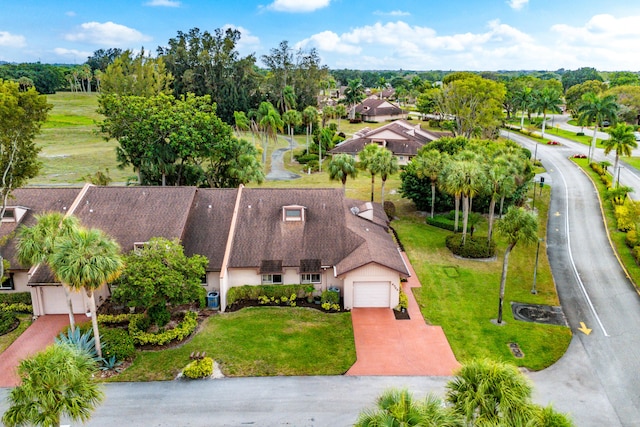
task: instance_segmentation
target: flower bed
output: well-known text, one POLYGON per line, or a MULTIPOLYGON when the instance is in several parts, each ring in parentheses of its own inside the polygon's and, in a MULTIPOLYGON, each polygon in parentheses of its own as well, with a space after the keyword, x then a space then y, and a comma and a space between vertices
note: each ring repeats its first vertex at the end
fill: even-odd
POLYGON ((129 324, 129 333, 132 337, 136 345, 164 345, 174 341, 179 341, 185 339, 194 332, 198 324, 197 319, 198 315, 195 311, 190 311, 185 314, 183 319, 175 328, 157 333, 146 332, 141 326, 146 317, 131 317, 129 324))

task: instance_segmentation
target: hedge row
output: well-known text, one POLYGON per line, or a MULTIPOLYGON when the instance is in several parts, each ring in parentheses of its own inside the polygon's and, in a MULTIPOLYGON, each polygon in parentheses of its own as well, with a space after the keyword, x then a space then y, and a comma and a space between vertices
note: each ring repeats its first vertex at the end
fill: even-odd
POLYGON ((28 305, 32 305, 31 296, 29 292, 19 292, 17 293, 10 293, 0 294, 0 303, 9 304, 15 304, 20 303, 28 305))
POLYGON ((426 223, 433 226, 447 230, 451 231, 455 231, 455 223, 443 216, 434 216, 433 218, 429 217, 426 218, 426 223))
POLYGON ((158 333, 150 333, 143 330, 138 326, 144 321, 145 317, 131 317, 129 324, 129 333, 133 339, 135 345, 163 345, 173 341, 178 341, 184 339, 194 332, 197 326, 197 312, 190 311, 184 314, 184 319, 173 329, 158 333))
POLYGON ((306 289, 310 286, 307 284, 291 284, 289 285, 260 285, 256 286, 252 285, 246 285, 238 287, 231 287, 227 293, 227 304, 230 305, 237 301, 244 300, 252 300, 257 301, 260 296, 265 296, 269 298, 281 299, 283 297, 289 297, 293 294, 296 294, 299 299, 306 295, 306 289))
POLYGON ((494 241, 488 242, 486 236, 473 236, 467 235, 464 246, 462 243, 462 234, 453 234, 446 237, 446 246, 456 255, 466 258, 478 259, 483 258, 490 258, 496 255, 496 245, 494 241))
POLYGON ((28 313, 32 313, 33 309, 30 304, 20 303, 10 303, 12 304, 4 303, 0 303, 0 312, 5 312, 28 313))
POLYGON ((98 314, 98 323, 105 325, 125 325, 129 323, 132 319, 138 317, 138 318, 146 316, 143 314, 135 314, 126 313, 122 314, 113 315, 107 314, 98 314))
POLYGON ((0 311, 0 335, 2 335, 9 332, 13 329, 16 324, 18 320, 15 313, 13 312, 0 311))

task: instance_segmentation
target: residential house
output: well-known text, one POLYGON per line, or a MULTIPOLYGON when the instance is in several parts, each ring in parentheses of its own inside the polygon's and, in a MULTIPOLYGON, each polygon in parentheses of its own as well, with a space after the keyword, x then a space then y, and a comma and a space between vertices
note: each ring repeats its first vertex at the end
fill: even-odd
MULTIPOLYGON (((218 189, 200 189, 193 187, 101 187, 86 185, 83 189, 33 188, 15 190, 9 210, 15 213, 7 215, 0 226, 0 235, 5 241, 0 250, 10 262, 11 288, 2 292, 31 291, 35 315, 67 312, 63 289, 45 266, 21 266, 15 258, 15 230, 20 225, 30 226, 35 223, 34 214, 55 211, 76 215, 83 225, 101 229, 116 239, 125 253, 154 237, 177 238, 181 240, 187 254, 200 254, 206 256, 209 262, 203 284, 207 291, 219 290, 222 310, 226 309, 226 294, 231 287, 246 285, 311 283, 320 291, 332 287, 340 289, 345 308, 362 307, 395 307, 398 303, 401 278, 409 276, 409 272, 388 230, 388 223, 381 206, 345 198, 339 189, 218 189)), ((87 312, 88 301, 83 293, 73 293, 74 312, 87 312)), ((97 292, 97 299, 100 304, 109 296, 109 287, 104 287, 97 292)))
POLYGON ((365 128, 356 133, 350 138, 342 142, 328 152, 331 154, 339 154, 344 153, 349 154, 357 158, 359 152, 363 149, 365 145, 373 143, 378 144, 390 150, 397 157, 399 165, 406 165, 417 153, 420 148, 432 141, 437 139, 442 135, 432 132, 426 131, 421 129, 420 124, 415 125, 405 120, 397 120, 376 129, 365 128))
POLYGON ((356 105, 350 110, 349 117, 354 118, 359 118, 363 121, 368 122, 382 122, 407 118, 407 112, 395 105, 385 99, 381 99, 374 95, 371 97, 367 98, 360 103, 356 105))

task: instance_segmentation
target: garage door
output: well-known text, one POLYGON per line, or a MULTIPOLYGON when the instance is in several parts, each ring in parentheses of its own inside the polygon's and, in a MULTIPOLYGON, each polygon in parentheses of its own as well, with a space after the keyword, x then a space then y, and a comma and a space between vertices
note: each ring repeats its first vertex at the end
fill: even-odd
MULTIPOLYGON (((63 288, 60 286, 43 286, 39 287, 42 297, 44 314, 67 314, 68 310, 65 296, 63 288)), ((84 313, 85 311, 83 297, 80 292, 71 292, 73 307, 75 313, 84 313)))
POLYGON ((354 282, 354 300, 353 307, 389 307, 390 303, 390 282, 354 282))

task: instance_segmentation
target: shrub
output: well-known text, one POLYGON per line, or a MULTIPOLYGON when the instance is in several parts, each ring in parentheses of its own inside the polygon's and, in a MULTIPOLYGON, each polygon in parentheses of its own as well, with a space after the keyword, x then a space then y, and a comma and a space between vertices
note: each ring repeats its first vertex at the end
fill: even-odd
POLYGON ((134 356, 136 350, 135 350, 133 338, 125 330, 117 328, 101 328, 101 339, 104 347, 103 350, 103 356, 106 360, 114 356, 117 361, 122 361, 130 358, 134 356))
POLYGON ((294 293, 298 299, 306 296, 308 284, 292 284, 290 285, 247 285, 230 288, 227 294, 227 304, 231 305, 237 301, 242 300, 248 300, 257 301, 261 295, 268 298, 281 299, 284 297, 288 298, 294 293))
POLYGON ((317 163, 319 159, 319 155, 311 153, 307 154, 305 154, 307 153, 296 156, 294 156, 298 163, 302 164, 306 164, 311 161, 316 161, 317 163))
POLYGON ((434 218, 428 217, 426 219, 426 223, 433 226, 451 231, 454 231, 455 227, 455 223, 453 222, 445 216, 438 215, 433 217, 434 218))
POLYGON ((583 132, 576 132, 576 136, 583 136, 586 134, 583 132))
POLYGON ((322 292, 321 297, 321 303, 324 304, 324 303, 337 304, 339 303, 339 294, 340 293, 327 290, 326 290, 322 292))
POLYGON ((97 351, 95 345, 95 341, 92 328, 87 329, 83 332, 81 326, 76 326, 75 330, 71 332, 71 328, 68 328, 66 332, 61 333, 55 340, 56 344, 66 345, 76 349, 84 353, 94 360, 98 360, 97 351))
POLYGON ((171 313, 169 312, 165 303, 161 303, 148 308, 148 315, 151 322, 161 327, 165 326, 171 319, 171 313))
POLYGON ((23 313, 32 313, 33 309, 31 305, 30 304, 18 303, 6 304, 8 303, 0 303, 0 311, 10 312, 23 313))
POLYGON ((20 303, 28 305, 32 305, 31 296, 30 292, 17 292, 19 293, 14 293, 0 294, 0 303, 9 304, 15 304, 20 303))
POLYGON ((98 315, 98 320, 99 324, 106 325, 127 325, 133 317, 143 317, 145 314, 136 314, 124 313, 122 314, 112 315, 106 314, 102 314, 98 315))
POLYGON ((638 236, 636 230, 629 230, 626 234, 625 239, 625 243, 629 248, 633 248, 637 246, 640 242, 638 240, 638 236))
POLYGON ((384 210, 389 220, 391 220, 395 217, 396 213, 396 208, 394 203, 390 201, 384 201, 384 210))
POLYGON ((593 162, 590 165, 590 166, 597 174, 601 176, 605 174, 605 172, 601 165, 597 163, 593 162))
POLYGON ((18 320, 15 313, 6 311, 0 311, 0 335, 10 332, 14 327, 18 320))
POLYGON ((624 232, 627 232, 635 228, 635 223, 632 215, 627 205, 614 205, 614 214, 617 220, 617 229, 624 232))
POLYGON ((199 379, 209 377, 213 374, 213 359, 209 357, 205 357, 193 361, 186 366, 183 371, 183 375, 188 378, 193 379, 199 379))
POLYGON ((636 263, 640 265, 640 246, 635 246, 632 250, 631 252, 634 259, 636 263))
POLYGON ((452 253, 461 257, 474 259, 483 258, 490 258, 495 256, 496 246, 493 240, 488 243, 486 236, 473 236, 467 235, 464 246, 462 246, 462 234, 454 234, 448 236, 446 239, 446 245, 452 253))
POLYGON ((612 181, 610 177, 605 174, 601 175, 600 175, 602 183, 604 184, 607 189, 610 189, 612 186, 612 181))
POLYGON ((194 332, 197 326, 197 312, 190 311, 184 314, 184 319, 173 329, 162 332, 156 334, 147 332, 140 327, 142 322, 148 317, 138 318, 132 318, 129 324, 129 332, 133 339, 135 345, 164 345, 170 342, 182 340, 194 332))
POLYGON ((333 310, 334 311, 340 311, 340 305, 336 303, 325 302, 321 304, 321 306, 322 308, 327 311, 333 310))
POLYGON ((399 300, 398 309, 403 309, 401 308, 407 309, 408 307, 408 297, 404 291, 402 290, 401 289, 399 296, 399 300))

